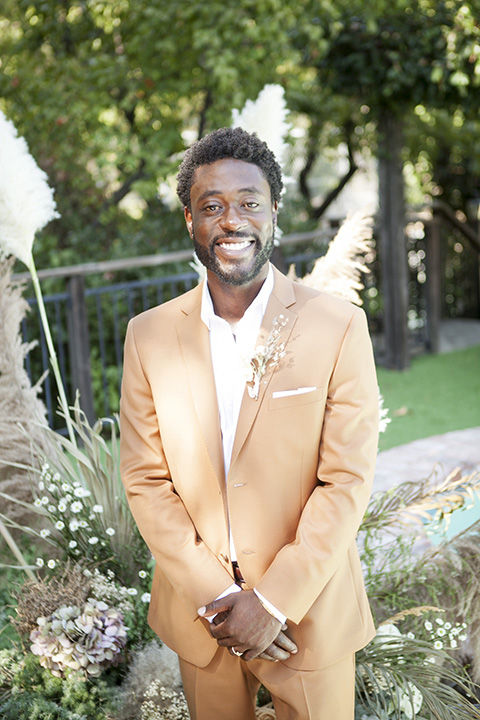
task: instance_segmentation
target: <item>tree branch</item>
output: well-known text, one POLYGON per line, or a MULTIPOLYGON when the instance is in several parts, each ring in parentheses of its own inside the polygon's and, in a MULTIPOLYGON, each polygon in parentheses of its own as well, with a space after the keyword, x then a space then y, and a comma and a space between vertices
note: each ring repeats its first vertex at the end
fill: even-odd
POLYGON ((210 88, 205 91, 204 103, 200 115, 199 122, 198 139, 202 138, 205 132, 206 124, 206 116, 209 109, 213 102, 213 98, 210 88))
POLYGON ((99 226, 101 215, 110 207, 117 205, 130 191, 134 183, 139 180, 147 177, 147 173, 144 172, 145 160, 141 159, 138 169, 124 181, 124 183, 108 198, 103 202, 98 212, 97 217, 92 226, 94 228, 99 226))
POLYGON ((325 212, 329 206, 338 196, 358 168, 353 156, 350 140, 347 138, 347 144, 349 164, 349 168, 346 174, 341 179, 336 186, 327 196, 320 206, 312 209, 312 215, 315 219, 319 219, 325 212))

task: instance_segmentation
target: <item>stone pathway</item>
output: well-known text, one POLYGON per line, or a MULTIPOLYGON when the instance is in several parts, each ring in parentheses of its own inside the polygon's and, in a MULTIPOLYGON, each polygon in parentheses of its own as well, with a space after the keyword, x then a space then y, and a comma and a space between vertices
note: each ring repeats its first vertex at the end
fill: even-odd
POLYGON ((462 468, 465 472, 480 471, 480 427, 454 431, 421 439, 380 452, 378 456, 374 485, 374 491, 383 491, 406 480, 421 480, 429 476, 433 471, 437 472, 439 479, 446 477, 451 471, 458 467, 462 468))

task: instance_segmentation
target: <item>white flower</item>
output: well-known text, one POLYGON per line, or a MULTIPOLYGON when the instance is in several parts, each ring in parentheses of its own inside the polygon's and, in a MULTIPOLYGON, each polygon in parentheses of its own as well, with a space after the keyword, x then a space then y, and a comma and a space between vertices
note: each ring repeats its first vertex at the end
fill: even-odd
POLYGON ((47 566, 51 569, 54 569, 56 566, 56 561, 52 559, 51 559, 47 562, 47 566))
POLYGON ((41 504, 44 505, 48 505, 49 503, 49 498, 47 496, 43 496, 41 499, 41 504))
POLYGON ((34 502, 34 506, 37 507, 42 507, 42 500, 41 502, 40 498, 36 498, 34 502))
POLYGON ((388 416, 389 410, 384 407, 384 399, 379 389, 379 433, 383 433, 386 429, 391 420, 388 416))
POLYGON ((151 596, 151 594, 149 593, 143 593, 141 597, 141 601, 144 603, 146 603, 150 602, 151 596))
POLYGON ((77 520, 73 519, 75 520, 71 520, 69 524, 69 529, 73 532, 74 532, 79 528, 79 524, 77 520))
POLYGON ((452 649, 456 648, 458 644, 456 639, 454 638, 453 637, 450 641, 450 645, 452 649))
POLYGON ((437 629, 437 633, 436 633, 438 637, 442 637, 446 635, 446 630, 442 627, 441 627, 437 629))
POLYGON ((425 621, 424 625, 427 631, 431 631, 433 628, 433 626, 431 622, 429 621, 425 621))
POLYGON ((55 523, 55 528, 58 530, 63 530, 65 526, 64 522, 60 520, 55 523))
POLYGON ((48 529, 45 528, 40 531, 40 536, 43 538, 47 538, 51 533, 52 532, 48 529))
POLYGON ((71 504, 70 509, 73 513, 80 513, 83 508, 83 506, 81 502, 80 501, 76 501, 71 504))
POLYGON ((444 626, 446 630, 450 630, 452 627, 452 626, 450 622, 446 622, 445 621, 444 626))
POLYGON ((72 540, 73 541, 70 541, 68 545, 70 547, 68 548, 74 549, 77 545, 78 543, 76 541, 72 540))
POLYGON ((45 484, 44 482, 40 480, 38 483, 38 486, 39 490, 44 490, 45 486, 45 484))
POLYGON ((67 504, 66 504, 65 500, 61 500, 58 505, 58 508, 59 512, 65 512, 67 508, 67 504))
POLYGON ((49 505, 47 508, 48 512, 52 514, 55 513, 57 508, 53 505, 49 505))
POLYGON ((71 488, 69 484, 67 483, 62 483, 62 485, 61 487, 63 492, 68 493, 71 488))
POLYGON ((48 487, 48 491, 51 493, 57 492, 56 491, 57 489, 55 485, 54 484, 50 484, 48 487))
POLYGON ((138 592, 136 588, 128 588, 127 591, 130 595, 134 596, 138 594, 138 592))
POLYGON ((74 490, 74 496, 78 498, 85 498, 90 496, 91 495, 90 491, 84 488, 80 487, 76 487, 74 490))
POLYGON ((88 540, 89 544, 93 545, 97 543, 98 543, 99 539, 97 538, 99 537, 93 536, 88 540))
POLYGON ((438 640, 436 641, 435 641, 433 645, 435 649, 441 649, 443 648, 443 644, 442 641, 438 640))
POLYGON ((53 476, 53 480, 57 482, 58 481, 60 480, 60 474, 57 472, 55 472, 53 476))
POLYGON ((97 504, 93 506, 92 510, 96 513, 103 513, 103 506, 99 504, 97 504))
POLYGON ((88 524, 85 520, 81 520, 80 522, 79 520, 79 527, 82 528, 88 528, 88 524))
POLYGON ((441 626, 444 625, 444 622, 442 618, 436 618, 436 620, 435 620, 437 624, 441 626))
POLYGON ((108 527, 105 532, 106 532, 107 535, 111 536, 115 535, 115 529, 111 527, 108 527))
POLYGON ((402 697, 399 708, 404 712, 408 720, 412 720, 420 710, 423 703, 423 698, 422 694, 416 686, 412 683, 408 681, 408 686, 409 692, 405 692, 402 697))
POLYGON ((36 565, 39 567, 43 567, 44 565, 44 560, 41 558, 37 558, 36 561, 36 565))
POLYGON ((146 571, 142 570, 141 569, 138 573, 139 577, 142 578, 142 579, 147 577, 147 575, 146 571))
POLYGON ((415 636, 413 632, 408 632, 407 634, 407 638, 411 639, 411 640, 415 639, 415 636))
POLYGON ((377 636, 400 636, 401 634, 399 630, 393 623, 388 623, 390 624, 386 624, 380 625, 377 629, 377 636))
POLYGON ((7 254, 13 254, 30 268, 33 264, 32 249, 35 233, 46 225, 49 221, 58 216, 55 210, 55 204, 52 191, 47 182, 47 175, 38 166, 29 153, 27 143, 22 137, 18 137, 15 127, 0 110, 0 249, 7 254))

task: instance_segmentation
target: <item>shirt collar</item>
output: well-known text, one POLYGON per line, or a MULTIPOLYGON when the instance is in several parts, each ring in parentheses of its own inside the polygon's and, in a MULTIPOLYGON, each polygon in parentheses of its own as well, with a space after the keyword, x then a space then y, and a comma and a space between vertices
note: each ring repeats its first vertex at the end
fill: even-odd
MULTIPOLYGON (((243 317, 259 308, 263 317, 271 294, 274 286, 274 275, 272 266, 269 262, 269 267, 268 274, 259 292, 247 309, 243 317)), ((202 291, 201 318, 209 330, 215 317, 218 321, 219 317, 215 315, 213 304, 209 290, 207 277, 205 274, 205 278, 202 291)))

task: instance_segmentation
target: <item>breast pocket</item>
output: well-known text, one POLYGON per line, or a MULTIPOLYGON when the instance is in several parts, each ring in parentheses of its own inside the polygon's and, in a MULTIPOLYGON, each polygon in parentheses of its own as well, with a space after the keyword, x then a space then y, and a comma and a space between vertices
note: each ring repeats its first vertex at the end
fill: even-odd
POLYGON ((321 401, 323 395, 322 388, 315 388, 317 389, 306 392, 278 397, 269 397, 268 410, 271 411, 286 408, 292 408, 298 406, 305 405, 321 401))

